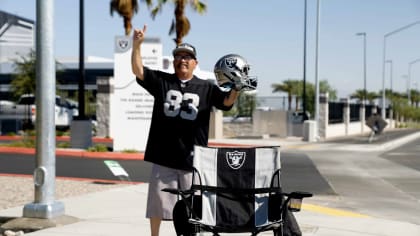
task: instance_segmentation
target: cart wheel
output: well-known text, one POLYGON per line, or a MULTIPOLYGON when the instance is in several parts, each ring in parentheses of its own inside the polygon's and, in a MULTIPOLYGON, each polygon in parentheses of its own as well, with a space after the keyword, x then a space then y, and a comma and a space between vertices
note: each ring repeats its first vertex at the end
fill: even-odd
POLYGON ((276 236, 283 236, 283 233, 282 226, 277 227, 279 228, 273 230, 273 235, 276 236))
POLYGON ((178 236, 194 236, 196 235, 195 231, 194 226, 188 222, 189 211, 187 206, 186 206, 184 201, 180 200, 175 204, 173 211, 173 221, 175 229, 176 232, 178 236))

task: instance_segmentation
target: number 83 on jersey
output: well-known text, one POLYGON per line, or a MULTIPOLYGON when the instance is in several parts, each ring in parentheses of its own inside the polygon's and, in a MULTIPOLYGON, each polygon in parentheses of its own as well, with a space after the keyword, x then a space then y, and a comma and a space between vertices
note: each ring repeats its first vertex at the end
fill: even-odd
POLYGON ((164 104, 164 112, 166 116, 173 117, 179 116, 184 119, 189 120, 195 120, 198 114, 199 96, 196 94, 190 93, 186 93, 182 94, 181 92, 174 90, 169 90, 166 95, 166 100, 164 104))

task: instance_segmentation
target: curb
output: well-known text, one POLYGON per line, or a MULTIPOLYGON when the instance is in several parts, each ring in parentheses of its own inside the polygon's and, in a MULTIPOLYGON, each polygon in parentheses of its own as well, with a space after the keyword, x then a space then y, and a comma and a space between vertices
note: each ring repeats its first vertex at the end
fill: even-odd
MULTIPOLYGON (((133 153, 111 152, 90 152, 82 150, 74 149, 56 149, 55 153, 57 157, 63 158, 68 157, 91 158, 104 159, 131 160, 144 160, 144 153, 133 153)), ((14 147, 0 147, 0 152, 3 153, 17 154, 36 155, 36 148, 28 148, 20 147, 22 148, 14 147)))
POLYGON ((401 145, 412 141, 420 137, 420 132, 414 132, 414 133, 386 142, 382 144, 377 145, 361 144, 352 144, 344 145, 340 147, 327 147, 329 148, 333 148, 336 150, 362 150, 366 152, 377 151, 386 151, 391 149, 396 148, 401 145))
MULTIPOLYGON (((127 160, 144 160, 144 152, 133 153, 115 152, 91 152, 79 149, 68 149, 58 148, 55 152, 56 156, 62 158, 68 157, 89 158, 104 159, 127 160)), ((32 155, 36 155, 36 148, 16 147, 5 147, 0 146, 0 153, 19 154, 32 155)), ((209 146, 230 147, 248 147, 254 145, 241 144, 227 143, 213 142, 209 142, 209 146)), ((14 138, 12 140, 20 140, 15 138, 14 138)), ((1 140, 9 140, 11 139, 3 139, 1 140)))

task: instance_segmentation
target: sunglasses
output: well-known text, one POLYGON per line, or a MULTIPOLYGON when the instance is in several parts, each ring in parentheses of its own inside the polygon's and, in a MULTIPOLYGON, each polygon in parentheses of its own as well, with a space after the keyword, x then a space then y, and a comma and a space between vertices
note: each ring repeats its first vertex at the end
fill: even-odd
POLYGON ((192 55, 175 55, 174 58, 176 60, 181 60, 183 59, 187 61, 194 60, 195 60, 195 56, 194 58, 192 55))

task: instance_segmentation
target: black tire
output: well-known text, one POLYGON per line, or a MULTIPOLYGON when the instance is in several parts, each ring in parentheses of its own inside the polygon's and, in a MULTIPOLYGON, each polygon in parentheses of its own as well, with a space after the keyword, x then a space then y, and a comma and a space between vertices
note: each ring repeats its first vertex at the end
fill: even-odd
POLYGON ((283 236, 283 234, 282 225, 277 228, 278 229, 273 230, 273 235, 276 236, 283 236))
POLYGON ((176 233, 179 236, 194 236, 197 234, 196 233, 194 225, 193 225, 188 222, 189 216, 189 210, 184 201, 180 200, 175 204, 173 211, 173 221, 176 233))

